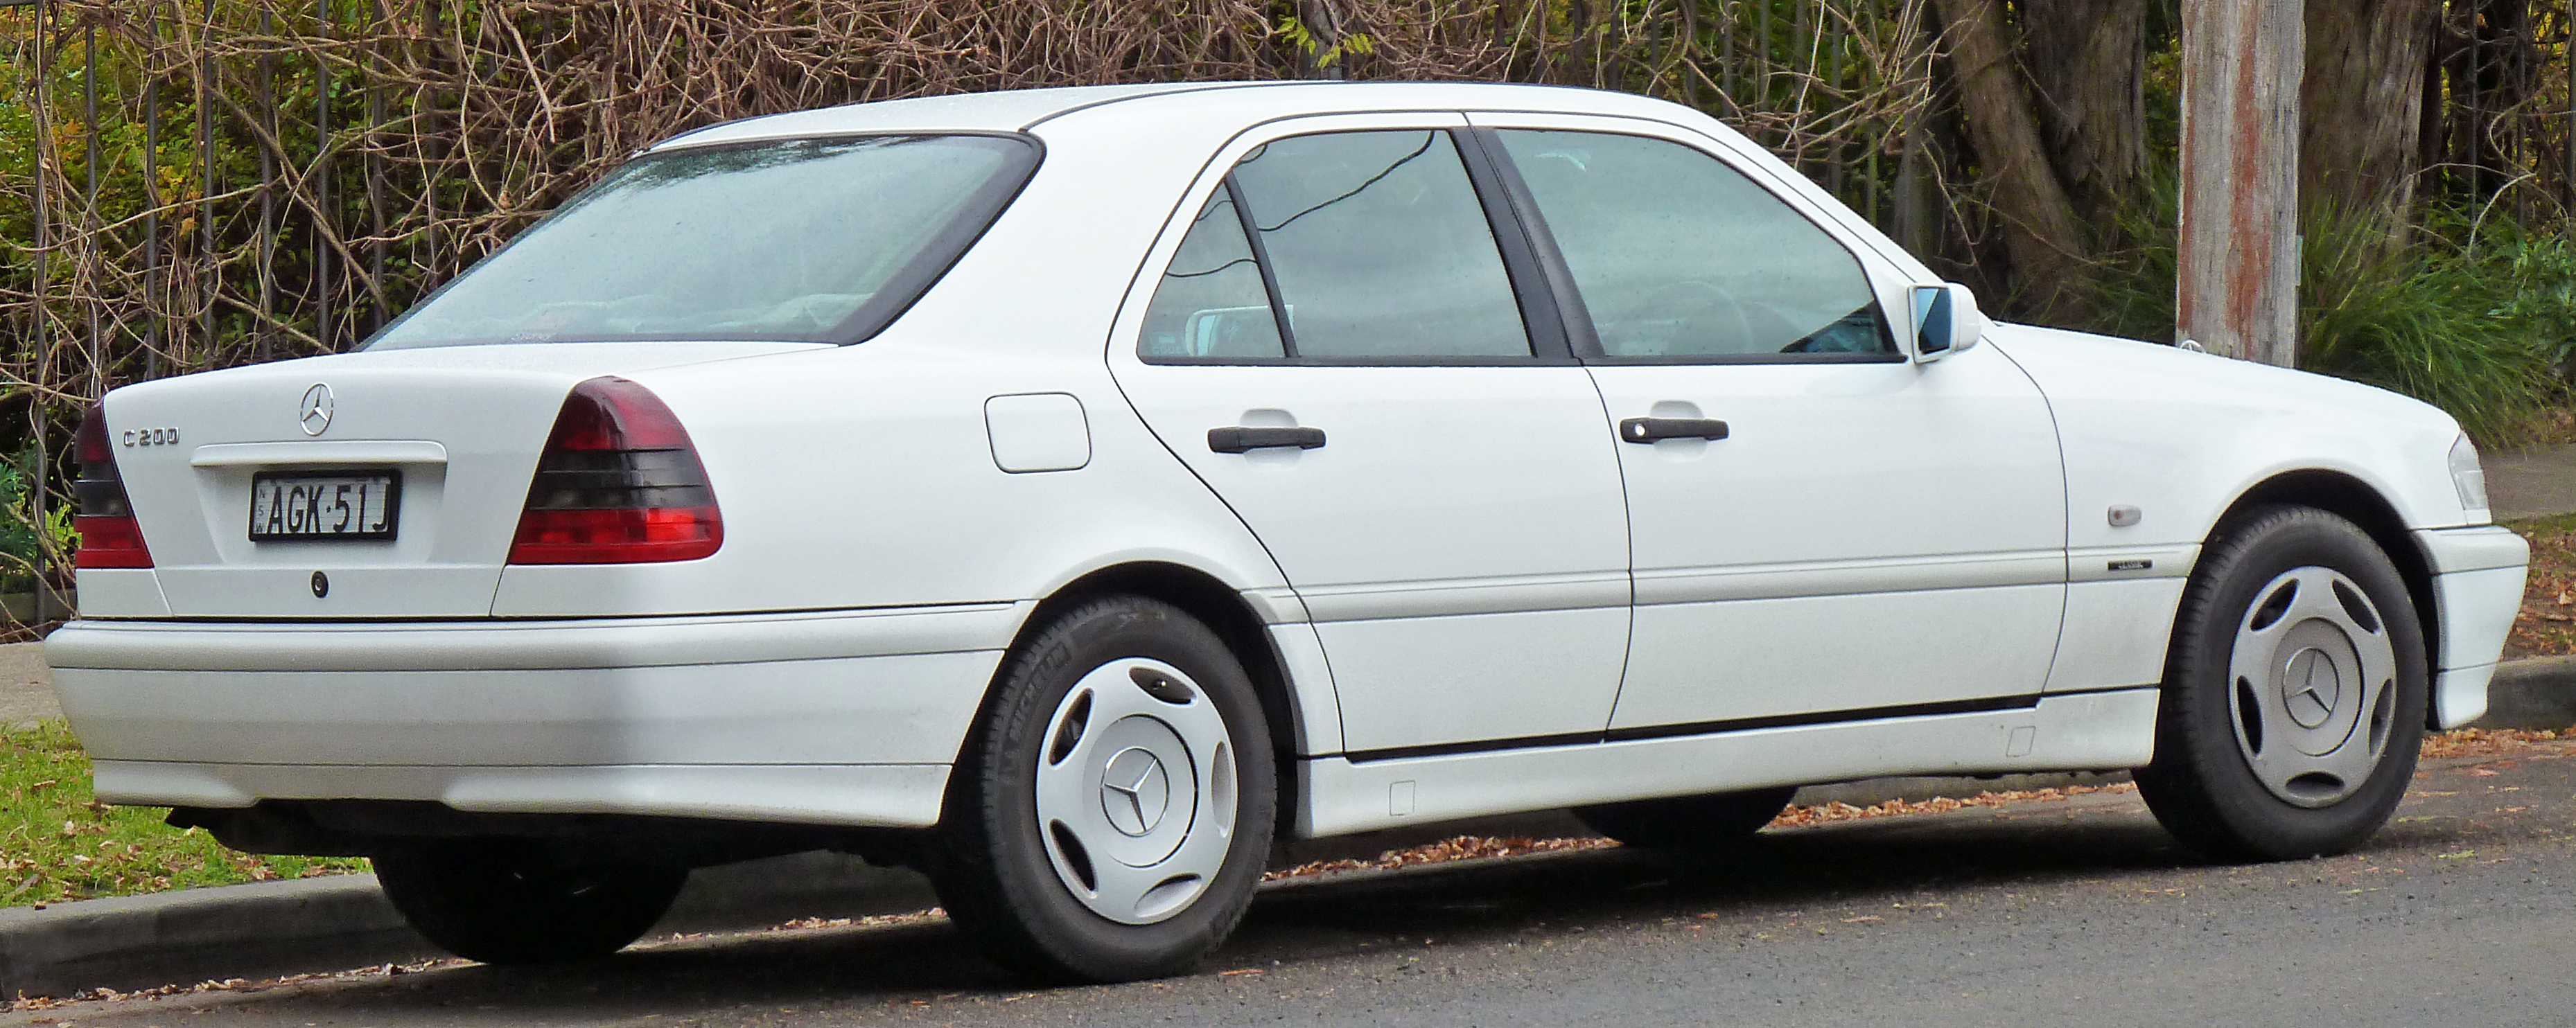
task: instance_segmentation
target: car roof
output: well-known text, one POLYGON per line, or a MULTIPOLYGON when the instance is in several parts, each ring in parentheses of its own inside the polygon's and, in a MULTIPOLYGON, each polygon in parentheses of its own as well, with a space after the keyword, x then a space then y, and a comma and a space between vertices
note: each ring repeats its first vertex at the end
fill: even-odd
POLYGON ((657 144, 652 150, 757 140, 883 132, 1022 132, 1067 114, 1115 105, 1119 113, 1149 116, 1158 99, 1187 98, 1203 112, 1208 101, 1237 100, 1248 115, 1275 112, 1285 101, 1308 100, 1317 112, 1420 109, 1513 109, 1665 117, 1688 108, 1632 94, 1568 87, 1518 84, 1345 82, 1303 80, 1169 83, 1048 88, 959 94, 862 103, 743 119, 685 133, 657 144))
POLYGON ((1054 145, 1089 138, 1117 140, 1117 146, 1132 146, 1139 138, 1221 140, 1252 125, 1300 116, 1389 112, 1516 112, 1608 116, 1673 124, 1723 141, 1745 160, 1768 170, 1780 189, 1800 195, 1822 216, 1837 221, 1865 244, 1920 281, 1939 281, 1934 273, 1796 169, 1703 112, 1684 105, 1632 93, 1553 85, 1459 82, 1255 81, 1068 87, 971 93, 855 104, 744 119, 682 134, 651 148, 659 150, 734 142, 880 133, 1029 133, 1054 145))

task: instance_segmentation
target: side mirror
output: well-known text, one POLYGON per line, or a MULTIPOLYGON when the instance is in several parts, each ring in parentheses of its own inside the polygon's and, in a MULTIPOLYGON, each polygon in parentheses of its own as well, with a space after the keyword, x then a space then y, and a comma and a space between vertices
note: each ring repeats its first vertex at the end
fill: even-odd
POLYGON ((1915 334, 1915 360, 1928 363, 1952 352, 1970 348, 1984 334, 1988 321, 1978 310, 1972 291, 1956 282, 1939 285, 1919 285, 1911 287, 1911 319, 1915 334))

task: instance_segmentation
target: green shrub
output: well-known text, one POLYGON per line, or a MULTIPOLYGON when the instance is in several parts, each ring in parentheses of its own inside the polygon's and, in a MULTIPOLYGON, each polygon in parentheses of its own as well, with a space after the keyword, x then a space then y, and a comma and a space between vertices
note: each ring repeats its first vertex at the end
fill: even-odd
POLYGON ((27 491, 27 479, 16 461, 0 459, 0 593, 29 591, 42 564, 41 530, 35 522, 27 491))
POLYGON ((2509 223, 2499 227, 2491 224, 2481 233, 2474 248, 2482 271, 2513 283, 2514 290, 2504 309, 2504 316, 2522 329, 2548 361, 2552 374, 2562 386, 2576 381, 2576 247, 2564 238, 2533 234, 2509 223))
POLYGON ((2474 227, 2437 214, 2423 228, 2393 231, 2386 221, 2327 213, 2311 216, 2301 260, 2302 363, 2312 369, 2373 384, 2425 400, 2449 412, 2483 445, 2508 445, 2524 434, 2540 411, 2560 393, 2539 324, 2548 284, 2525 281, 2548 261, 2569 259, 2562 241, 2523 236, 2480 243, 2474 227))
MULTIPOLYGON (((2380 386, 2432 403, 2453 415, 2485 447, 2509 446, 2528 438, 2545 409, 2568 400, 2566 373, 2576 362, 2576 248, 2566 240, 2436 207, 2426 212, 2421 227, 2395 228, 2384 220, 2325 212, 2310 215, 2302 243, 2300 288, 2300 367, 2380 386)), ((2102 257, 2093 279, 2091 328, 2104 333, 2160 341, 2175 338, 2176 214, 2173 178, 2164 173, 2132 208, 2122 227, 2135 244, 2102 257)))
POLYGON ((2092 313, 2087 329, 2119 337, 2170 343, 2176 340, 2177 242, 2179 217, 2179 179, 2171 165, 2160 163, 2151 169, 2143 188, 2129 200, 2118 218, 2116 246, 2097 258, 2086 305, 2092 313))

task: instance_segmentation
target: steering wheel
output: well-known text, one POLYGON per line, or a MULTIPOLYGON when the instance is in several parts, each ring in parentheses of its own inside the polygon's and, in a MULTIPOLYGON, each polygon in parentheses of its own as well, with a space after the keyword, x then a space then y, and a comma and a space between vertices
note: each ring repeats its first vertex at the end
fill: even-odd
MULTIPOLYGON (((1798 338, 1779 351, 1783 353, 1840 353, 1871 352, 1879 349, 1877 325, 1873 317, 1874 305, 1865 306, 1798 338)), ((1779 320, 1784 332, 1795 332, 1786 320, 1766 308, 1766 313, 1779 320)))

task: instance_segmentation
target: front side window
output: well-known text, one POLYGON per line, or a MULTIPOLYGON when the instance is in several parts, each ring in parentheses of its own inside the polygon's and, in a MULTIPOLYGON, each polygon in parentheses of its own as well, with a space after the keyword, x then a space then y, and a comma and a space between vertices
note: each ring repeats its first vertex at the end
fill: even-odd
POLYGON ((853 342, 873 335, 919 296, 999 213, 1036 167, 1037 149, 1025 139, 993 136, 881 136, 798 140, 686 149, 646 156, 621 168, 387 327, 369 348, 404 348, 499 343, 675 340, 853 342))
POLYGON ((1232 358, 1280 357, 1390 361, 1528 357, 1533 352, 1495 237, 1450 132, 1438 130, 1340 132, 1271 141, 1241 160, 1194 223, 1148 308, 1139 354, 1149 358, 1232 358))
POLYGON ((1782 355, 1894 355, 1873 290, 1858 260, 1837 241, 1781 200, 1705 152, 1664 140, 1595 132, 1505 130, 1497 133, 1564 257, 1605 356, 1635 358, 1798 359, 1782 355))

